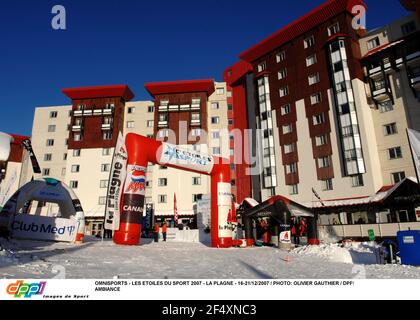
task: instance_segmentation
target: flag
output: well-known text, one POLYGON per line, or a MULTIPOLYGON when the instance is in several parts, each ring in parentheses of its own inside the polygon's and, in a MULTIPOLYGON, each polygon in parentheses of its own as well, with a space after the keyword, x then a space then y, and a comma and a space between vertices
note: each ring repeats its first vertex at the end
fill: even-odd
POLYGON ((176 193, 174 193, 174 217, 175 225, 179 224, 178 223, 178 217, 179 219, 178 215, 177 204, 176 193))
POLYGON ((27 151, 30 157, 34 173, 39 174, 41 174, 41 169, 39 164, 32 147, 30 139, 25 139, 22 143, 25 148, 27 151))
POLYGON ((322 200, 318 193, 313 189, 315 188, 312 188, 312 192, 314 195, 320 202, 322 206, 326 206, 325 205, 322 200))
POLYGON ((418 180, 420 177, 420 132, 411 129, 407 129, 408 136, 412 153, 414 163, 416 171, 417 177, 418 180))
POLYGON ((10 177, 6 184, 5 182, 5 186, 0 192, 0 207, 2 207, 6 204, 7 200, 11 197, 11 190, 15 183, 17 179, 17 173, 16 168, 13 173, 10 177))
POLYGON ((0 161, 7 161, 9 157, 11 149, 11 147, 10 145, 13 140, 13 139, 10 135, 0 132, 0 161))
POLYGON ((119 230, 120 224, 120 204, 125 181, 127 172, 127 165, 128 155, 123 136, 120 131, 118 138, 117 143, 114 154, 110 176, 108 184, 108 190, 106 202, 105 219, 105 226, 104 226, 106 230, 119 230))

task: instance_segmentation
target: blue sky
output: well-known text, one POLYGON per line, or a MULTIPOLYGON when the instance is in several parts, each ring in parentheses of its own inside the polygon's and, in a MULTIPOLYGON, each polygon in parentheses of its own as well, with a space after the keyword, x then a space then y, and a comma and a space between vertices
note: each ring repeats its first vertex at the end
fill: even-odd
MULTIPOLYGON (((96 85, 128 84, 136 95, 136 99, 150 99, 143 87, 144 82, 207 78, 221 80, 223 70, 237 61, 238 54, 277 30, 324 2, 324 0, 257 0, 178 0, 159 0, 151 1, 129 0, 21 0, 3 2, 0 14, 0 107, 2 111, 0 118, 0 131, 21 134, 31 134, 34 108, 38 106, 69 104, 69 100, 61 92, 61 88, 96 85), (67 31, 58 31, 51 29, 51 8, 57 4, 64 5, 67 11, 67 31)), ((398 0, 366 0, 369 7, 367 22, 369 30, 408 14, 400 5, 398 0)))

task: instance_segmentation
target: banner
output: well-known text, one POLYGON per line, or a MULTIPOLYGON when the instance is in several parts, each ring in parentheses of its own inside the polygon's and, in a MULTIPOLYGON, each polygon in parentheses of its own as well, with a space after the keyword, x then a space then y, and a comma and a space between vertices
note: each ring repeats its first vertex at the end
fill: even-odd
POLYGON ((11 232, 14 238, 37 240, 47 240, 67 242, 71 242, 75 241, 77 230, 77 221, 73 219, 66 219, 31 215, 25 214, 17 214, 11 225, 11 232))
POLYGON ((420 176, 420 132, 414 131, 416 130, 407 129, 410 144, 413 156, 413 159, 415 166, 417 177, 419 180, 420 176))
POLYGON ((41 174, 41 169, 39 164, 32 147, 31 142, 29 139, 27 139, 22 142, 30 157, 34 173, 37 174, 41 174))
POLYGON ((127 151, 123 137, 120 131, 118 138, 117 144, 115 149, 109 183, 107 198, 107 203, 105 217, 105 229, 110 230, 119 230, 120 222, 120 204, 126 176, 127 172, 127 162, 128 156, 127 151))
POLYGON ((13 140, 13 139, 10 135, 0 132, 0 161, 7 161, 10 155, 11 147, 10 145, 13 140))

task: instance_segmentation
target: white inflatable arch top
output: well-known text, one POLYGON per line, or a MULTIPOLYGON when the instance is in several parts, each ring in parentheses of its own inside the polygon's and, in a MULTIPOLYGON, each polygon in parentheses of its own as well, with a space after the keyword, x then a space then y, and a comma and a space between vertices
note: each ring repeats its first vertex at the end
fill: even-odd
POLYGON ((0 161, 7 161, 9 157, 11 149, 10 145, 13 141, 13 137, 9 135, 2 132, 0 132, 0 161))
POLYGON ((0 224, 9 228, 13 236, 21 238, 45 240, 52 240, 74 242, 81 242, 83 239, 85 227, 84 213, 79 200, 71 188, 60 181, 46 177, 45 179, 35 180, 28 183, 18 190, 8 201, 0 214, 0 224), (61 214, 57 217, 47 217, 27 214, 27 204, 33 201, 53 203, 58 204, 61 214))

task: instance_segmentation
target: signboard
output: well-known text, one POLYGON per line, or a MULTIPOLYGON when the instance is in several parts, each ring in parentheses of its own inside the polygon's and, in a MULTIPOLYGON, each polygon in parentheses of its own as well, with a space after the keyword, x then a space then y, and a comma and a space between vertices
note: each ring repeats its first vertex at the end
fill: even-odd
POLYGON ((369 241, 375 241, 376 239, 375 234, 373 229, 369 229, 368 231, 369 241))
POLYGON ((212 156, 200 154, 200 153, 192 151, 184 150, 174 145, 163 143, 162 146, 162 150, 160 158, 158 162, 162 165, 173 165, 178 167, 192 170, 209 174, 213 169, 214 163, 214 159, 212 156))
POLYGON ((280 243, 286 244, 290 244, 291 242, 291 232, 289 231, 285 231, 280 233, 280 243))
POLYGON ((217 193, 218 205, 221 206, 231 206, 232 204, 231 185, 230 183, 218 183, 218 195, 217 193))
POLYGON ((51 217, 36 216, 24 214, 17 215, 12 223, 11 228, 13 237, 24 239, 39 240, 45 240, 67 242, 73 242, 75 239, 77 231, 77 221, 72 219, 53 218, 51 217))
POLYGON ((118 139, 117 145, 115 149, 111 172, 110 177, 107 197, 107 201, 105 221, 105 229, 110 230, 119 230, 120 220, 120 205, 123 188, 126 175, 126 168, 128 156, 125 144, 121 133, 120 132, 118 139))

